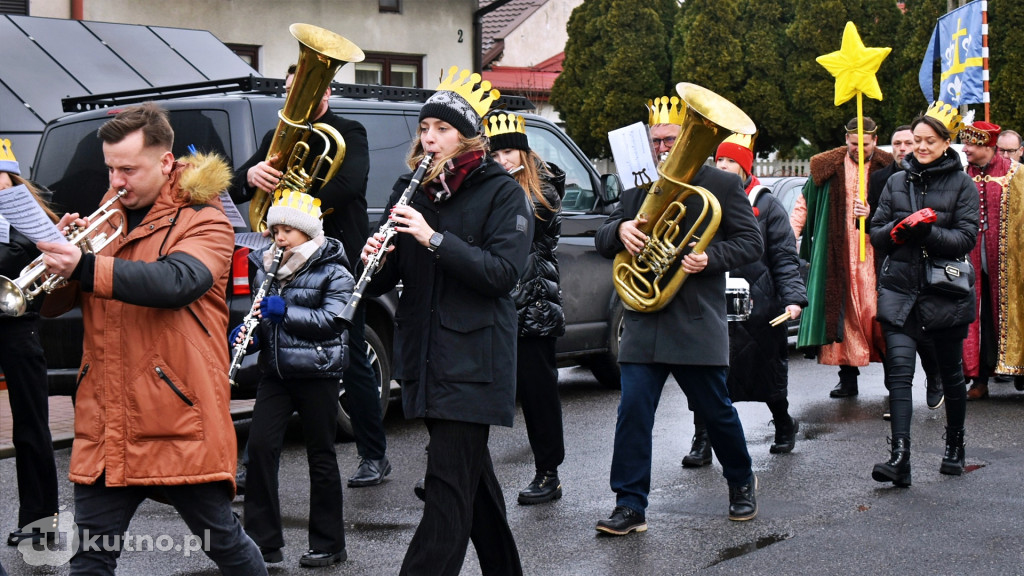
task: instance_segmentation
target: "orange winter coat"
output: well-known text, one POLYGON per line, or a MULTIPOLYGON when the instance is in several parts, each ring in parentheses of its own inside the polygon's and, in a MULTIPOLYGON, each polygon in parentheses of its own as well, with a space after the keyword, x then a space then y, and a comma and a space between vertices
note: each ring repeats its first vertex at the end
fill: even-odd
POLYGON ((92 484, 104 473, 106 486, 173 485, 226 481, 233 487, 236 463, 236 440, 229 409, 227 322, 228 312, 225 296, 234 241, 232 229, 217 195, 229 185, 230 170, 220 157, 202 155, 179 159, 154 205, 138 226, 116 239, 95 256, 94 292, 82 292, 78 281, 46 298, 45 315, 58 314, 80 302, 84 324, 83 354, 75 405, 75 434, 68 478, 75 483, 92 484))

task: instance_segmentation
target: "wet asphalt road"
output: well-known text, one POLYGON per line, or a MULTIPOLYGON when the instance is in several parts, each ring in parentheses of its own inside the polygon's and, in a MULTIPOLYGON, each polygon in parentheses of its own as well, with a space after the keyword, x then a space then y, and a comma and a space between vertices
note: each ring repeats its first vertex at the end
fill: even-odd
MULTIPOLYGON (((801 424, 796 450, 788 456, 768 453, 774 431, 766 405, 737 404, 760 485, 758 519, 739 524, 727 520, 727 488, 717 462, 700 470, 682 469, 679 461, 688 449, 693 428, 684 397, 671 379, 664 392, 655 427, 653 481, 646 533, 614 538, 597 535, 592 526, 615 506, 608 479, 618 392, 601 388, 584 369, 561 370, 567 457, 560 471, 565 497, 551 504, 526 507, 515 504, 515 494, 533 478, 532 458, 520 414, 513 429, 492 428, 491 450, 526 575, 712 574, 1024 574, 1024 501, 1022 497, 1024 396, 1007 383, 992 383, 990 400, 969 403, 967 427, 967 461, 970 472, 959 478, 940 475, 944 415, 925 408, 920 370, 916 380, 913 429, 913 486, 904 490, 878 484, 869 477, 872 465, 887 458, 888 423, 881 419, 885 393, 878 364, 862 370, 859 398, 830 400, 827 392, 836 383, 835 368, 820 366, 796 353, 791 357, 790 408, 801 424)), ((393 472, 382 486, 344 490, 348 562, 324 570, 300 568, 297 561, 306 547, 305 527, 308 505, 308 478, 300 432, 293 426, 282 459, 281 486, 286 532, 285 562, 272 566, 270 574, 396 575, 423 508, 411 490, 425 467, 427 434, 421 422, 401 419, 399 403, 393 401, 386 419, 393 472)), ((173 550, 125 552, 118 567, 120 575, 219 574, 214 564, 199 552, 186 557, 173 550)), ((164 544, 185 542, 187 530, 172 508, 151 501, 140 506, 130 529, 135 534, 165 536, 164 544)), ((0 461, 0 531, 14 529, 16 489, 13 458, 0 461)), ((68 574, 68 566, 28 566, 16 549, 0 545, 0 560, 11 574, 68 574)), ((338 444, 341 473, 347 478, 359 463, 353 443, 338 444)), ((60 504, 73 510, 71 485, 62 478, 60 504)), ((481 574, 472 546, 461 574, 481 574)), ((58 451, 58 473, 66 474, 70 450, 58 451)), ((243 442, 248 429, 244 422, 238 429, 243 442)))

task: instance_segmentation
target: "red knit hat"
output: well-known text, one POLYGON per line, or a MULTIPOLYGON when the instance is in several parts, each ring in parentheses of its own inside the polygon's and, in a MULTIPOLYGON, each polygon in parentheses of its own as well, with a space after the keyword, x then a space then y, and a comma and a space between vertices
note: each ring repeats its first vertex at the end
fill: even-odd
POLYGON ((991 147, 995 147, 997 143, 997 139, 1001 132, 1001 127, 997 125, 982 121, 977 121, 972 124, 964 127, 960 133, 960 138, 962 143, 991 147))
POLYGON ((738 163, 743 169, 747 175, 752 174, 753 153, 749 146, 741 143, 741 138, 749 142, 750 136, 733 135, 720 144, 716 152, 715 157, 716 162, 721 157, 730 158, 738 163))

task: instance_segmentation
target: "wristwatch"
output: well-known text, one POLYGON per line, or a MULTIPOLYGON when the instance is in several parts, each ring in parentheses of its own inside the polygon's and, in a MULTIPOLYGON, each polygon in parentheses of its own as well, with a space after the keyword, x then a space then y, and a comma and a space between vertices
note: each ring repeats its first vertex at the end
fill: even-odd
POLYGON ((432 252, 436 251, 441 244, 444 238, 443 234, 439 232, 434 232, 430 238, 428 244, 428 249, 432 252))

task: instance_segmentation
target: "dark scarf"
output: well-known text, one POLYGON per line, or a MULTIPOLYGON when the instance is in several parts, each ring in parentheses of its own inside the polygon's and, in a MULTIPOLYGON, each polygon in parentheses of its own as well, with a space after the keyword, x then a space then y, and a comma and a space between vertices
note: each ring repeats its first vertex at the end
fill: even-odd
POLYGON ((465 153, 446 162, 443 170, 437 179, 424 185, 424 190, 434 203, 441 203, 449 199, 456 193, 467 176, 482 164, 485 152, 477 150, 465 153))

